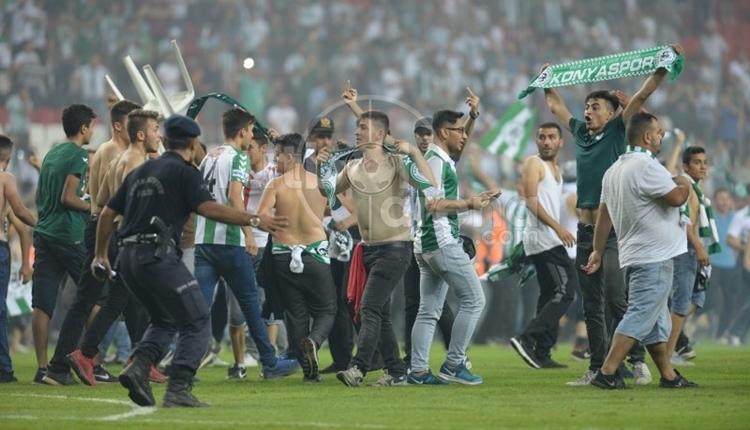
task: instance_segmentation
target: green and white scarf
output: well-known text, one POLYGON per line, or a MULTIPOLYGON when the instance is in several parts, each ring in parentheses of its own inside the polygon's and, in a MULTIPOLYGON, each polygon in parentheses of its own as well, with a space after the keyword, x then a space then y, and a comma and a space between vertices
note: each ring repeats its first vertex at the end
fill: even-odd
MULTIPOLYGON (((236 100, 226 94, 219 92, 214 92, 194 99, 187 108, 186 116, 195 119, 207 101, 212 98, 222 102, 232 107, 236 107, 249 112, 247 109, 236 100)), ((264 135, 268 136, 268 129, 263 122, 262 122, 256 117, 254 126, 260 130, 264 135)))
MULTIPOLYGON (((699 200, 699 237, 709 239, 709 244, 707 251, 709 255, 721 252, 721 247, 718 234, 718 230, 715 221, 710 199, 703 193, 699 185, 688 174, 683 174, 690 182, 699 200)), ((685 213, 689 219, 690 215, 689 208, 686 203, 685 213)))
POLYGON ((274 243, 272 246, 272 254, 291 254, 290 269, 293 273, 303 273, 304 269, 304 264, 302 260, 302 253, 306 252, 317 261, 326 264, 330 264, 330 260, 328 252, 329 244, 327 240, 321 240, 308 245, 294 245, 292 246, 274 243))
POLYGON ((524 90, 518 95, 518 99, 522 99, 533 92, 537 88, 549 88, 612 80, 633 76, 650 74, 663 67, 669 74, 670 82, 675 80, 683 70, 685 56, 677 54, 671 46, 665 45, 657 47, 610 55, 588 59, 578 60, 557 65, 551 65, 531 80, 528 88, 524 90))
POLYGON ((656 156, 648 149, 644 147, 631 145, 627 145, 626 149, 626 153, 641 153, 649 156, 653 159, 656 160, 656 156))

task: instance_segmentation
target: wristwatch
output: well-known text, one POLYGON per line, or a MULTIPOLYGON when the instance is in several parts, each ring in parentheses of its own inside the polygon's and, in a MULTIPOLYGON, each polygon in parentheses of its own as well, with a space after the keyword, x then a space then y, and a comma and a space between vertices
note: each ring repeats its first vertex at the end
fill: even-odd
POLYGON ((479 114, 479 111, 477 110, 475 115, 474 113, 470 111, 470 113, 469 113, 471 118, 474 119, 478 118, 479 114))
POLYGON ((251 217, 250 226, 254 228, 258 228, 260 224, 260 217, 257 215, 251 215, 251 217))

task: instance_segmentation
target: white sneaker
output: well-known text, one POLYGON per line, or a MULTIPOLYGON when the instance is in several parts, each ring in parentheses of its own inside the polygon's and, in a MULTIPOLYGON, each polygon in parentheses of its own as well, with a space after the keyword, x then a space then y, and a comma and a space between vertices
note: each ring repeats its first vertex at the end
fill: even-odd
POLYGON ((650 371, 648 367, 645 362, 635 362, 632 367, 635 383, 637 385, 648 385, 652 380, 652 376, 650 371))
POLYGON ((580 378, 574 381, 568 382, 565 384, 568 386, 585 386, 589 385, 594 378, 598 372, 591 370, 587 370, 580 378))
POLYGON ((258 361, 250 354, 249 353, 245 353, 244 359, 244 363, 245 367, 258 367, 259 365, 258 361))
POLYGON ((695 363, 689 361, 684 359, 680 355, 675 352, 674 351, 670 357, 670 363, 674 366, 695 366, 695 363))

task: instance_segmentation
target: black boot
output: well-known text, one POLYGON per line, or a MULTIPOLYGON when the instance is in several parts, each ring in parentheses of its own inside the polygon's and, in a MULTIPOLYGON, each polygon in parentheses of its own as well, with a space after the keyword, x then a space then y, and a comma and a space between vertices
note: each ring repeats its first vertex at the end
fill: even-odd
POLYGON ((148 377, 151 366, 150 360, 144 355, 135 355, 132 361, 122 372, 118 378, 122 386, 128 389, 128 397, 139 406, 155 406, 155 402, 149 382, 148 377))
POLYGON ((172 407, 206 407, 211 405, 198 400, 191 392, 193 372, 189 370, 173 368, 173 374, 170 376, 167 388, 163 400, 162 406, 167 408, 172 407))

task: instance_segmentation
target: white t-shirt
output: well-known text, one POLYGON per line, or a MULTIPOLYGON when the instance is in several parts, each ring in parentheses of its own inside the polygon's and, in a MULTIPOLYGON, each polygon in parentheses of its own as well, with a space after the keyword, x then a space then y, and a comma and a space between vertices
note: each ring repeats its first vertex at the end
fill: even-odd
MULTIPOLYGON (((256 213, 264 190, 268 183, 277 176, 276 165, 272 163, 268 163, 265 168, 257 172, 250 171, 248 181, 243 188, 246 211, 249 213, 256 213)), ((252 228, 253 235, 257 245, 260 247, 265 247, 268 237, 268 233, 257 228, 252 228)))
POLYGON ((618 240, 620 265, 622 268, 635 265, 659 262, 687 252, 687 238, 685 230, 680 224, 679 208, 671 206, 659 199, 677 187, 669 173, 658 161, 646 153, 630 152, 622 155, 604 174, 601 202, 606 203, 618 240))
POLYGON ((750 231, 750 206, 746 206, 736 212, 731 222, 727 232, 727 236, 731 236, 739 239, 743 246, 747 243, 748 235, 750 231))

